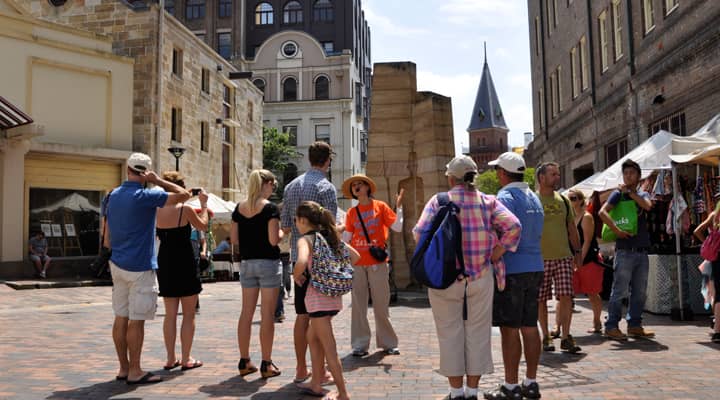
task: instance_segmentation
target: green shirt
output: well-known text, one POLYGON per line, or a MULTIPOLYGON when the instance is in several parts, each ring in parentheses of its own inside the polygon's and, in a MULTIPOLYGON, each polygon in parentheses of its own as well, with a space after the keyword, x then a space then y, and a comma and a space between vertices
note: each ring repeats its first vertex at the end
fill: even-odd
POLYGON ((544 210, 544 222, 541 240, 541 249, 544 260, 557 260, 573 256, 570 248, 568 231, 567 228, 568 224, 574 224, 575 215, 568 199, 554 191, 552 196, 545 196, 538 194, 544 210))

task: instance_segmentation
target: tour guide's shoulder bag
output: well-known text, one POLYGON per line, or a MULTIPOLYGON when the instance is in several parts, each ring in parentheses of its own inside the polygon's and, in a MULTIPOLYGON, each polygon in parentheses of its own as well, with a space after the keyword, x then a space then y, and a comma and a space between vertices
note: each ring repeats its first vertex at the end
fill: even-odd
POLYGON ((372 242, 369 236, 360 211, 356 205, 355 209, 359 220, 363 229, 364 234, 367 242, 369 246, 369 252, 374 259, 380 262, 384 262, 387 260, 388 256, 387 250, 383 247, 377 246, 372 245, 372 242))
POLYGON ((411 262, 411 273, 418 282, 433 289, 445 289, 452 285, 461 275, 465 276, 465 268, 462 247, 462 228, 458 217, 459 207, 450 200, 447 192, 437 194, 439 206, 438 210, 427 230, 420 232, 420 238, 411 262))
MULTIPOLYGON (((636 202, 621 195, 621 199, 613 208, 609 213, 610 217, 618 228, 633 235, 637 235, 638 223, 638 208, 636 202)), ((607 225, 603 224, 601 236, 602 240, 606 242, 616 241, 617 237, 614 231, 607 225)))
POLYGON ((310 284, 323 295, 334 297, 341 296, 351 291, 352 287, 353 269, 348 249, 343 242, 340 242, 340 254, 337 253, 330 247, 325 238, 321 233, 315 231, 314 236, 315 236, 312 249, 312 265, 310 269, 310 284))

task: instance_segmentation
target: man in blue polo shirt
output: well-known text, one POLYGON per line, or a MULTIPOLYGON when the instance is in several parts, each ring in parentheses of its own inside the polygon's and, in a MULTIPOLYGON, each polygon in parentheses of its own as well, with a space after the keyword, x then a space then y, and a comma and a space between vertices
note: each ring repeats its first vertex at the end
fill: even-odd
POLYGON ((541 343, 537 324, 538 316, 538 293, 543 280, 544 264, 541 249, 541 239, 544 222, 544 211, 540 200, 524 181, 525 160, 517 153, 507 152, 500 155, 498 159, 490 162, 495 168, 497 176, 502 187, 496 198, 520 220, 522 227, 522 235, 516 252, 507 252, 502 256, 506 266, 506 286, 504 291, 495 291, 493 309, 493 325, 500 327, 505 377, 505 382, 493 390, 484 394, 485 399, 505 399, 540 398, 539 386, 535 380, 540 357, 541 343), (527 368, 526 376, 521 385, 518 384, 519 366, 523 345, 527 368))
POLYGON ((151 158, 143 153, 132 153, 127 161, 127 181, 110 193, 105 209, 107 234, 105 238, 105 245, 112 250, 110 265, 113 282, 113 291, 112 300, 115 317, 113 328, 113 338, 120 366, 116 380, 125 380, 127 384, 145 384, 161 382, 161 378, 141 369, 140 360, 144 336, 144 321, 154 319, 158 291, 156 277, 157 262, 154 248, 156 212, 157 208, 186 201, 190 198, 190 193, 184 189, 157 176, 151 169, 151 158), (148 182, 166 190, 150 190, 143 187, 148 182))

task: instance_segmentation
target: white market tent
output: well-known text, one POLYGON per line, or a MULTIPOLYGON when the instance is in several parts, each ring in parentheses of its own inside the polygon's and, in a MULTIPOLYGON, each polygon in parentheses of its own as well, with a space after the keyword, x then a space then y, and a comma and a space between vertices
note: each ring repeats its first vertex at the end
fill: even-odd
POLYGON ((709 142, 706 146, 692 149, 688 149, 680 147, 673 149, 673 153, 670 155, 670 159, 675 162, 680 164, 687 163, 691 163, 716 166, 720 163, 720 113, 714 117, 703 127, 691 137, 706 140, 709 142))
MULTIPOLYGON (((231 222, 231 215, 235 208, 236 204, 232 202, 223 200, 223 199, 212 193, 208 193, 208 201, 207 203, 208 209, 212 211, 213 215, 213 220, 218 223, 227 223, 231 222)), ((199 199, 196 197, 186 203, 195 209, 200 209, 200 204, 199 199)))
POLYGON ((100 213, 100 208, 90 203, 90 201, 85 197, 77 193, 72 193, 72 194, 52 204, 45 207, 37 208, 30 210, 31 213, 52 212, 61 209, 67 209, 78 212, 91 212, 100 213))

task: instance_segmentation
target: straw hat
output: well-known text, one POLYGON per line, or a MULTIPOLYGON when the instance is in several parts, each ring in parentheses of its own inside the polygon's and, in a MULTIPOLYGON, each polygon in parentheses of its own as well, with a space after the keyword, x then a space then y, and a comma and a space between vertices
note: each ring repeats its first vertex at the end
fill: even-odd
POLYGON ((377 188, 375 182, 370 178, 363 174, 355 174, 344 181, 342 185, 342 191, 345 197, 349 199, 355 198, 351 191, 351 186, 353 182, 359 180, 364 182, 369 185, 370 189, 370 193, 375 193, 377 188))

